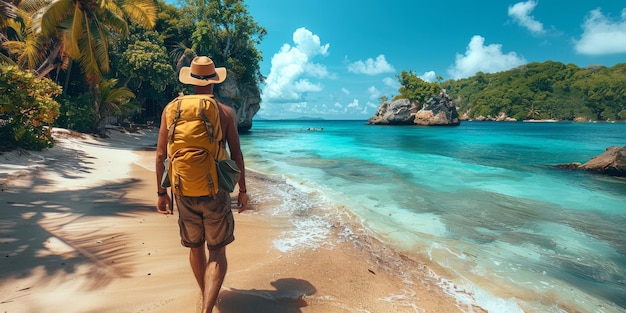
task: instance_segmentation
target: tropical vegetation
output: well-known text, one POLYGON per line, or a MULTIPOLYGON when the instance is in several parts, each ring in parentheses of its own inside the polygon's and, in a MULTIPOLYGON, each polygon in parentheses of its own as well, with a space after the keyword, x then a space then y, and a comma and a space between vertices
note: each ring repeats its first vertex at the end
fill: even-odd
POLYGON ((160 0, 27 0, 15 1, 0 0, 0 144, 3 148, 20 147, 30 149, 42 149, 53 144, 49 128, 55 126, 104 135, 107 123, 125 123, 157 121, 162 110, 169 100, 188 88, 179 83, 175 73, 183 66, 188 66, 195 55, 209 55, 218 63, 227 66, 237 83, 258 87, 263 78, 260 72, 261 53, 256 48, 266 33, 248 13, 243 0, 187 0, 174 7, 160 0))
POLYGON ((613 121, 626 119, 626 63, 618 64, 611 67, 601 66, 590 66, 582 68, 571 64, 548 61, 541 63, 530 63, 510 70, 497 73, 479 73, 469 78, 439 82, 426 82, 411 72, 404 72, 397 77, 401 84, 400 93, 396 98, 405 98, 422 103, 431 96, 439 93, 444 88, 460 112, 470 119, 484 118, 493 119, 503 115, 517 120, 536 119, 613 121))
POLYGON ((59 116, 59 103, 53 98, 61 92, 61 87, 47 78, 39 79, 31 73, 22 70, 14 65, 0 67, 0 117, 0 142, 1 140, 0 151, 10 150, 19 146, 23 148, 37 150, 52 146, 53 140, 48 126, 59 116))

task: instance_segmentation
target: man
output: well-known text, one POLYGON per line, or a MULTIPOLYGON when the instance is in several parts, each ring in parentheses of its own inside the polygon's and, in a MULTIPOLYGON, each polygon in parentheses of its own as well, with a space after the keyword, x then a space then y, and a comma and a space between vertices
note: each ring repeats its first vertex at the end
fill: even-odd
MULTIPOLYGON (((202 295, 202 312, 212 312, 224 279, 227 269, 226 246, 234 240, 234 221, 230 205, 230 195, 225 191, 220 191, 213 197, 207 196, 193 197, 174 195, 179 213, 179 225, 182 245, 190 248, 189 259, 193 273, 199 285, 202 295), (209 251, 208 260, 204 249, 205 243, 209 251)), ((245 167, 237 129, 236 112, 230 107, 218 102, 222 134, 228 145, 231 157, 240 169, 238 204, 240 213, 247 209, 247 202, 245 178, 245 167)), ((212 60, 204 56, 194 58, 190 67, 183 67, 180 72, 179 79, 182 83, 193 85, 195 94, 203 94, 212 95, 214 85, 223 82, 226 77, 226 68, 216 68, 212 60)), ((157 212, 164 214, 169 214, 168 207, 171 202, 166 189, 162 188, 160 183, 164 172, 164 166, 163 162, 167 155, 168 133, 167 116, 163 111, 157 145, 156 161, 157 195, 158 193, 157 212)))

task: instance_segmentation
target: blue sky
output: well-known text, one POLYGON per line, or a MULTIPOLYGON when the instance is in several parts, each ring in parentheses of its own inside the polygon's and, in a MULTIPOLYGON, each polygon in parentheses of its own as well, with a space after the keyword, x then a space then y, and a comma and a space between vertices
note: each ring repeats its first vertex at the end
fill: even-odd
POLYGON ((442 76, 445 80, 469 77, 480 71, 487 73, 504 71, 530 62, 556 61, 583 67, 594 64, 609 66, 626 62, 626 3, 617 0, 573 1, 549 0, 522 1, 482 0, 473 1, 461 0, 440 1, 398 0, 379 1, 369 0, 318 0, 312 1, 290 0, 247 0, 249 14, 269 32, 259 47, 263 55, 261 71, 267 78, 263 86, 261 109, 256 116, 265 119, 286 119, 304 117, 314 117, 328 119, 368 119, 377 111, 380 96, 394 97, 399 86, 396 76, 404 70, 411 70, 426 81, 435 81, 437 76, 442 76))

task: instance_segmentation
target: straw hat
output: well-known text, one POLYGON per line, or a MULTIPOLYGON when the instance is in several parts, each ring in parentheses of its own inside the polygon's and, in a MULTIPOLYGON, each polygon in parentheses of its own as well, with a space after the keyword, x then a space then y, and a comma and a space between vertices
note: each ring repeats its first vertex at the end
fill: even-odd
POLYGON ((214 62, 208 57, 204 56, 200 56, 193 59, 190 67, 184 67, 180 69, 179 79, 181 83, 199 86, 206 86, 210 84, 217 84, 223 82, 226 78, 226 68, 222 67, 216 69, 214 62))

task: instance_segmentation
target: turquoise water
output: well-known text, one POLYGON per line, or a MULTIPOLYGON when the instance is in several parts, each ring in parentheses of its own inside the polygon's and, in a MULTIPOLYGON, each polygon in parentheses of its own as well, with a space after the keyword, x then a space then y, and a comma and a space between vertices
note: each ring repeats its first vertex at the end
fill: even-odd
MULTIPOLYGON (((347 208, 361 219, 363 226, 388 245, 404 253, 427 258, 448 270, 446 277, 454 287, 449 290, 461 302, 471 302, 495 312, 626 312, 626 180, 555 168, 555 164, 587 161, 613 145, 626 146, 626 123, 517 123, 465 122, 459 127, 370 126, 361 121, 255 121, 251 131, 241 135, 247 167, 279 178, 293 189, 311 195, 308 201, 293 200, 291 211, 277 207, 275 214, 292 214, 301 231, 290 234, 311 244, 323 237, 334 212, 328 208, 340 206, 347 208)), ((290 238, 291 242, 276 243, 284 249, 294 248, 298 238, 290 238)))

